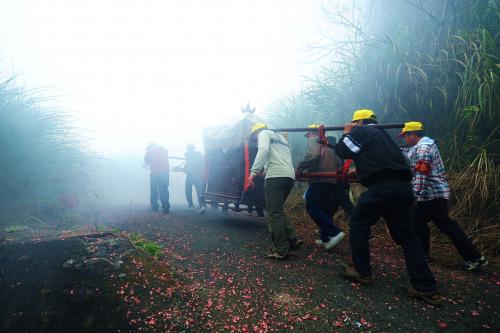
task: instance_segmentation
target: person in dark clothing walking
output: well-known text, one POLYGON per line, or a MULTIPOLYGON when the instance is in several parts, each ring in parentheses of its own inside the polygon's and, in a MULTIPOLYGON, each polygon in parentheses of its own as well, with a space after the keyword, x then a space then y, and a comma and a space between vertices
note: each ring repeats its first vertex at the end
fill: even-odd
POLYGON ((197 195, 199 207, 198 213, 201 214, 205 213, 206 205, 204 195, 204 182, 203 178, 204 168, 204 161, 203 156, 200 152, 196 151, 193 144, 188 144, 186 148, 185 159, 185 164, 184 171, 186 172, 185 189, 185 193, 188 204, 188 208, 194 208, 192 196, 193 186, 194 186, 197 195))
POLYGON ((424 252, 415 234, 411 217, 411 210, 414 200, 411 184, 411 174, 410 169, 400 149, 384 130, 368 125, 377 123, 374 111, 364 109, 355 112, 351 123, 345 126, 343 135, 335 147, 336 152, 340 158, 353 159, 357 170, 359 180, 367 189, 359 198, 350 220, 350 243, 352 258, 352 265, 347 265, 344 269, 344 274, 347 279, 364 284, 372 284, 369 244, 370 228, 380 217, 384 217, 392 237, 403 249, 407 270, 411 283, 411 287, 400 287, 399 291, 409 296, 420 299, 431 305, 440 305, 442 300, 438 292, 435 279, 427 264, 424 252))
POLYGON ((413 172, 413 190, 418 202, 413 209, 413 219, 416 233, 419 240, 422 245, 428 259, 430 259, 430 235, 428 222, 432 220, 438 229, 449 237, 464 260, 464 268, 469 271, 475 271, 487 265, 488 261, 479 252, 457 222, 448 217, 448 203, 450 195, 450 190, 446 178, 445 168, 435 141, 425 135, 422 122, 407 122, 400 134, 410 148, 404 150, 413 172))
MULTIPOLYGON (((351 187, 350 184, 344 181, 337 179, 335 197, 339 204, 342 209, 349 218, 352 214, 354 207, 352 201, 350 197, 350 191, 351 187)), ((330 146, 334 149, 334 148, 337 143, 337 139, 333 136, 328 136, 327 139, 330 146)), ((342 163, 342 166, 344 166, 345 161, 341 159, 342 163)))
POLYGON ((168 189, 169 185, 169 170, 168 151, 164 148, 154 143, 152 143, 147 146, 147 150, 144 159, 145 166, 149 166, 150 170, 150 203, 152 211, 159 211, 158 197, 160 200, 162 209, 165 214, 169 213, 170 206, 169 201, 169 193, 168 189))
MULTIPOLYGON (((345 199, 345 187, 338 183, 337 178, 320 178, 310 180, 309 184, 304 196, 306 201, 306 209, 309 215, 320 229, 320 239, 316 240, 316 244, 323 246, 327 250, 331 250, 345 237, 345 233, 334 223, 333 216, 341 204, 341 200, 345 199)), ((319 141, 319 134, 315 129, 305 135, 308 140, 308 150, 303 159, 299 164, 296 173, 300 175, 305 170, 308 172, 336 172, 342 168, 342 160, 336 156, 333 149, 319 141)), ((319 128, 318 124, 312 124, 308 128, 319 128)))

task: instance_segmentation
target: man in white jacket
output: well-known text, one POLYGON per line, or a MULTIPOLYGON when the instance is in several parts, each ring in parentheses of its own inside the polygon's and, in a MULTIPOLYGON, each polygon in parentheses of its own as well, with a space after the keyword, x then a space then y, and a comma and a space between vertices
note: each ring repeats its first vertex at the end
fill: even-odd
POLYGON ((266 124, 262 123, 256 123, 252 128, 250 140, 258 140, 258 151, 252 167, 248 180, 248 184, 252 186, 255 176, 264 170, 265 174, 264 188, 268 225, 273 245, 271 252, 266 256, 271 259, 285 259, 289 256, 289 251, 297 249, 303 242, 297 235, 293 227, 285 215, 283 209, 284 203, 293 187, 295 179, 295 174, 293 166, 288 142, 281 134, 268 130, 266 124))

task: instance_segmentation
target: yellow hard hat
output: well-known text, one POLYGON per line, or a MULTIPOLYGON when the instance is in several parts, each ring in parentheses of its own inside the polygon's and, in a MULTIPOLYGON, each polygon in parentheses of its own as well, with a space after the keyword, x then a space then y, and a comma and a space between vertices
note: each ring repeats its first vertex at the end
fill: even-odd
MULTIPOLYGON (((318 128, 321 126, 318 124, 315 123, 308 125, 308 128, 318 128)), ((309 133, 317 133, 317 131, 310 131, 312 132, 308 132, 303 136, 307 137, 309 133)))
POLYGON ((399 136, 403 136, 406 132, 421 131, 425 130, 424 129, 423 124, 420 122, 406 122, 404 127, 400 133, 399 136))
POLYGON ((256 123, 252 126, 251 131, 252 134, 256 131, 260 129, 267 128, 267 125, 264 123, 256 123))
POLYGON ((376 120, 376 116, 374 112, 374 111, 367 109, 361 109, 356 111, 355 110, 352 121, 365 120, 370 120, 368 119, 375 120, 376 120))

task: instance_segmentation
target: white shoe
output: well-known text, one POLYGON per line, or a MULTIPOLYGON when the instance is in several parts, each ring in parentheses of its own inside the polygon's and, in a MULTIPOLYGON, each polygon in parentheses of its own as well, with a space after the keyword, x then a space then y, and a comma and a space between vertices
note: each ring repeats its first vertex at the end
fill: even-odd
POLYGON ((324 242, 320 239, 316 239, 315 242, 316 246, 317 245, 323 246, 328 243, 324 242))
POLYGON ((203 206, 199 209, 198 214, 204 214, 206 209, 205 206, 203 206))
POLYGON ((324 245, 325 249, 330 250, 340 243, 344 238, 346 233, 340 232, 335 236, 330 238, 330 240, 326 243, 324 243, 324 245))

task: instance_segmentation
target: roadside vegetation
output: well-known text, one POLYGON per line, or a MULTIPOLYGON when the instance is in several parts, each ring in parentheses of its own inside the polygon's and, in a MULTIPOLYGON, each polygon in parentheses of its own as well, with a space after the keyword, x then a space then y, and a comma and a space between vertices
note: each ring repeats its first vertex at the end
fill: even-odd
POLYGON ((131 241, 134 246, 143 250, 149 254, 150 255, 156 258, 160 258, 161 254, 161 249, 162 249, 161 245, 146 239, 142 234, 138 233, 133 233, 129 235, 130 242, 131 241))
MULTIPOLYGON (((349 122, 354 110, 362 108, 374 109, 381 123, 423 121, 428 136, 436 138, 447 168, 453 197, 451 216, 459 221, 481 250, 488 255, 498 255, 500 250, 500 197, 500 156, 498 147, 500 143, 500 53, 498 49, 499 38, 500 10, 496 1, 476 1, 454 0, 439 1, 397 0, 378 1, 374 0, 352 1, 351 6, 343 6, 333 0, 320 2, 322 13, 331 26, 325 26, 320 38, 311 43, 311 55, 324 64, 311 79, 307 88, 275 101, 274 106, 268 110, 270 120, 278 127, 301 126, 316 122, 334 125, 349 122), (339 31, 347 32, 349 37, 338 40, 339 31)), ((304 140, 294 136, 291 141, 295 148, 294 155, 300 155, 304 140)), ((446 240, 435 234, 433 246, 440 247, 446 240)))
POLYGON ((34 223, 40 223, 47 219, 55 221, 72 218, 71 213, 79 207, 82 193, 85 193, 89 178, 89 172, 92 158, 85 148, 85 140, 79 130, 73 126, 71 114, 49 107, 50 98, 45 97, 42 90, 30 90, 16 85, 15 77, 0 82, 0 216, 0 224, 10 224, 14 221, 30 221, 34 223))

